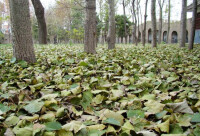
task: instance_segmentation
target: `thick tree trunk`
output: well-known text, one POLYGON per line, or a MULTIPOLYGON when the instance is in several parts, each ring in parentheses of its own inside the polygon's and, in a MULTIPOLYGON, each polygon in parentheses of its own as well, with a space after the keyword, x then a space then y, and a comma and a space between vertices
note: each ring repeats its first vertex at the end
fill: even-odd
POLYGON ((15 56, 17 60, 22 60, 32 63, 36 62, 36 58, 35 57, 33 43, 31 29, 30 13, 29 8, 29 1, 27 0, 9 0, 10 10, 10 15, 12 28, 13 52, 14 58, 15 56))
POLYGON ((123 4, 122 2, 123 7, 124 19, 124 23, 125 37, 125 44, 127 44, 127 34, 126 21, 126 15, 125 4, 125 0, 123 0, 123 4))
POLYGON ((47 44, 47 30, 45 18, 44 12, 45 14, 44 8, 41 2, 39 1, 41 0, 32 0, 32 3, 34 7, 35 13, 37 18, 39 33, 39 44, 47 44))
POLYGON ((196 24, 197 10, 197 0, 193 0, 193 12, 192 23, 192 27, 190 40, 189 45, 189 50, 192 50, 194 45, 194 40, 195 34, 196 24))
POLYGON ((152 47, 157 47, 157 37, 156 22, 156 12, 155 8, 156 0, 151 0, 151 16, 152 20, 151 18, 152 22, 152 30, 153 34, 152 41, 152 47))
POLYGON ((96 0, 86 0, 86 11, 85 28, 85 43, 84 50, 86 53, 90 53, 95 54, 96 52, 96 41, 97 43, 96 38, 97 34, 96 33, 96 26, 97 28, 96 23, 96 0))
POLYGON ((187 0, 182 0, 182 7, 181 22, 181 30, 180 28, 181 32, 180 35, 181 33, 180 42, 180 47, 185 47, 186 39, 186 25, 187 11, 187 0))
POLYGON ((114 0, 108 0, 109 8, 109 24, 108 35, 108 39, 107 37, 108 41, 108 49, 114 49, 115 47, 116 36, 115 29, 115 8, 114 4, 115 4, 114 0))
POLYGON ((143 37, 142 35, 143 38, 142 42, 143 46, 145 46, 146 40, 146 29, 147 15, 147 10, 148 0, 146 0, 145 6, 145 10, 144 21, 144 28, 142 33, 143 37))
POLYGON ((171 17, 171 0, 168 0, 168 5, 169 5, 168 9, 169 7, 168 12, 168 26, 167 39, 167 43, 170 43, 169 40, 170 29, 171 17))

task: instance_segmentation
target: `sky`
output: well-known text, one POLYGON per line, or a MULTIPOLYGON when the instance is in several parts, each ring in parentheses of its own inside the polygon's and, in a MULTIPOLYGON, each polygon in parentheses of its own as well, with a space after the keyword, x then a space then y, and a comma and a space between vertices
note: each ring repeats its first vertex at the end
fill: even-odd
MULTIPOLYGON (((183 0, 171 0, 172 9, 171 14, 171 20, 177 21, 181 19, 181 1, 183 0)), ((41 0, 41 1, 45 8, 48 8, 55 4, 55 0, 41 0)), ((151 1, 149 0, 148 7, 148 15, 149 13, 147 20, 151 20, 151 18, 150 13, 151 15, 150 8, 151 4, 150 3, 151 1)), ((116 13, 121 14, 123 13, 123 9, 121 4, 118 4, 118 12, 116 13)), ((144 4, 146 0, 141 0, 141 11, 144 12, 144 10, 145 4, 144 4)), ((190 13, 188 13, 187 17, 190 18, 192 17, 192 14, 190 13)), ((126 13, 130 13, 130 10, 128 9, 126 9, 126 13)), ((164 19, 167 19, 167 14, 164 14, 164 19)), ((193 0, 188 0, 188 6, 192 1, 193 0)), ((164 7, 164 9, 165 7, 164 12, 166 8, 166 3, 164 7)), ((157 12, 157 17, 159 17, 158 15, 160 14, 158 13, 157 12)), ((165 0, 165 2, 168 2, 168 0, 165 0)), ((158 7, 158 6, 159 5, 155 6, 158 7)), ((159 11, 158 9, 157 11, 159 11)), ((130 14, 129 15, 130 17, 130 14)))
POLYGON ((51 6, 55 4, 55 0, 41 0, 42 3, 45 8, 51 7, 51 6))

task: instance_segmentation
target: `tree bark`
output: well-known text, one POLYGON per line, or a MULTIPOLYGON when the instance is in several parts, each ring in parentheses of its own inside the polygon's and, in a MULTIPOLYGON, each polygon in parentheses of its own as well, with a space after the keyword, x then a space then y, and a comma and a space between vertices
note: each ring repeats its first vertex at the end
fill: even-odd
POLYGON ((161 44, 162 38, 161 40, 162 35, 162 31, 163 19, 163 8, 165 0, 158 0, 159 8, 160 8, 160 12, 159 25, 159 32, 158 39, 158 43, 161 44))
POLYGON ((168 9, 169 7, 168 12, 168 26, 167 39, 167 43, 170 43, 169 40, 170 29, 171 17, 171 0, 168 0, 168 5, 169 5, 168 9))
POLYGON ((46 24, 45 17, 44 13, 45 14, 44 8, 41 2, 39 1, 41 0, 32 0, 32 2, 35 12, 37 19, 38 24, 39 36, 39 44, 47 44, 47 29, 46 24))
POLYGON ((192 24, 191 35, 189 45, 189 50, 192 50, 194 46, 194 42, 195 34, 196 24, 197 10, 197 0, 193 0, 193 11, 192 24))
POLYGON ((96 0, 86 0, 86 11, 85 28, 85 42, 84 51, 87 53, 95 54, 96 52, 96 41, 97 43, 96 38, 97 34, 96 33, 96 26, 97 28, 96 23, 96 0))
POLYGON ((123 0, 123 4, 122 2, 123 7, 124 19, 124 23, 125 37, 125 44, 127 44, 127 34, 126 21, 126 15, 125 6, 126 8, 125 4, 125 0, 123 0))
POLYGON ((144 21, 144 28, 142 34, 143 35, 142 38, 143 36, 142 42, 143 46, 145 46, 146 40, 146 29, 147 15, 147 10, 148 0, 146 0, 145 6, 145 10, 144 21))
POLYGON ((137 35, 138 42, 141 42, 139 37, 140 33, 140 20, 139 15, 140 11, 139 13, 139 6, 140 2, 141 1, 137 0, 137 29, 138 37, 137 35))
POLYGON ((135 10, 135 0, 132 0, 132 10, 133 14, 132 12, 133 15, 132 16, 134 25, 133 28, 133 33, 132 31, 133 35, 133 41, 136 45, 137 46, 138 45, 136 33, 137 31, 137 20, 135 10))
POLYGON ((156 0, 151 0, 151 13, 152 27, 153 36, 152 39, 152 47, 157 47, 157 37, 156 22, 156 12, 155 8, 156 0))
POLYGON ((114 0, 108 0, 109 8, 109 22, 108 37, 108 49, 114 49, 115 47, 116 36, 115 29, 115 8, 114 4, 115 4, 114 0))
POLYGON ((180 28, 181 32, 180 35, 181 33, 180 42, 180 47, 185 47, 186 39, 186 25, 187 11, 187 0, 182 0, 182 7, 181 22, 181 30, 180 28))
POLYGON ((32 63, 36 62, 32 37, 31 28, 30 14, 29 7, 29 1, 27 0, 9 0, 10 11, 10 15, 12 28, 12 32, 13 48, 13 53, 14 57, 18 60, 23 60, 29 62, 27 63, 32 63))

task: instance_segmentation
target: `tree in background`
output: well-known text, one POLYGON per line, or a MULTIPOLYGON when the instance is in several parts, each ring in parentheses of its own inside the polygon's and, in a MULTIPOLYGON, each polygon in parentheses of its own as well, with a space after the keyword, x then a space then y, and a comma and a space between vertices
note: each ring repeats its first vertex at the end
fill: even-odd
POLYGON ((160 45, 162 40, 161 39, 162 35, 163 21, 163 9, 165 1, 166 0, 158 0, 159 9, 160 11, 159 16, 160 14, 159 23, 159 31, 158 38, 158 42, 160 45))
POLYGON ((130 32, 131 30, 131 26, 132 24, 127 17, 125 17, 122 15, 117 15, 115 16, 116 24, 116 35, 119 37, 121 37, 121 42, 123 42, 123 37, 125 37, 125 31, 124 22, 124 17, 126 21, 125 22, 126 22, 126 26, 128 34, 132 33, 130 32))
POLYGON ((197 0, 193 0, 193 12, 192 23, 192 27, 190 40, 189 45, 189 50, 192 50, 194 45, 195 30, 196 24, 197 10, 197 0))
POLYGON ((153 35, 152 42, 152 47, 157 47, 157 37, 156 22, 156 9, 155 4, 156 6, 156 0, 151 0, 151 14, 152 28, 153 35))
POLYGON ((123 9, 124 21, 124 27, 125 33, 124 31, 125 35, 124 33, 125 39, 125 44, 127 44, 127 37, 128 33, 127 35, 126 21, 126 6, 127 6, 129 2, 125 0, 122 0, 123 9))
POLYGON ((103 29, 103 24, 104 10, 106 8, 103 8, 104 4, 104 0, 97 0, 97 2, 99 6, 98 9, 99 7, 99 16, 98 14, 99 18, 99 23, 98 24, 100 28, 100 33, 99 35, 100 41, 99 41, 103 46, 104 42, 104 36, 103 31, 102 27, 103 29))
POLYGON ((27 0, 9 0, 10 10, 10 14, 12 27, 12 31, 13 37, 12 36, 13 42, 13 53, 14 57, 18 60, 22 60, 32 63, 36 62, 36 58, 35 57, 33 44, 31 30, 31 25, 29 7, 29 1, 27 0))
POLYGON ((108 36, 107 40, 108 42, 108 49, 114 49, 115 47, 116 36, 115 29, 116 25, 115 27, 115 1, 113 0, 108 0, 109 8, 109 23, 108 36))
POLYGON ((170 35, 169 31, 170 33, 170 29, 171 17, 171 0, 168 0, 168 26, 167 39, 167 43, 169 43, 169 33, 170 35))
POLYGON ((147 15, 147 10, 148 0, 146 0, 145 5, 145 9, 144 22, 144 27, 142 33, 142 38, 143 36, 142 41, 143 46, 145 46, 146 40, 146 29, 147 15))
POLYGON ((95 50, 97 41, 96 38, 97 34, 96 30, 97 32, 96 26, 97 28, 96 19, 96 0, 86 0, 86 10, 85 27, 85 38, 84 42, 85 46, 84 45, 84 50, 86 53, 90 53, 95 54, 96 52, 96 48, 95 50))
POLYGON ((132 11, 131 9, 132 13, 133 25, 134 23, 133 28, 132 34, 133 32, 132 36, 133 34, 133 43, 135 43, 137 47, 138 42, 136 34, 137 30, 137 22, 136 11, 135 6, 136 0, 132 0, 132 11))
POLYGON ((38 33, 39 44, 47 44, 47 30, 45 18, 45 11, 43 6, 41 2, 39 1, 41 0, 32 0, 32 2, 35 12, 35 14, 37 18, 38 25, 38 29, 39 35, 38 33))
POLYGON ((142 23, 140 24, 140 16, 141 18, 141 22, 142 22, 142 17, 140 4, 141 2, 141 0, 137 0, 137 7, 136 5, 137 9, 136 7, 137 11, 136 9, 137 13, 136 11, 137 15, 136 13, 137 17, 137 31, 136 31, 138 34, 137 33, 138 37, 137 38, 138 42, 141 42, 141 35, 140 30, 140 26, 141 24, 141 29, 143 25, 142 23))
POLYGON ((2 21, 3 19, 2 15, 4 11, 4 5, 0 0, 0 27, 2 25, 2 21))
POLYGON ((186 28, 187 14, 187 0, 182 0, 182 6, 181 21, 180 33, 181 31, 180 35, 181 33, 180 42, 180 47, 185 47, 186 39, 186 28))
MULTIPOLYGON (((0 26, 1 28, 3 19, 2 15, 4 11, 4 5, 0 0, 0 26)), ((4 39, 4 35, 1 30, 0 28, 0 45, 2 43, 4 39)))

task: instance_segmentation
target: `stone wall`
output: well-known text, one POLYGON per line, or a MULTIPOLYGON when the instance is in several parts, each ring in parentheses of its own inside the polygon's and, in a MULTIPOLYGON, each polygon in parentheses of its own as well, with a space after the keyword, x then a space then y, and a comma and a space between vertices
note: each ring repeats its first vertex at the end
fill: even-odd
MULTIPOLYGON (((172 22, 170 28, 171 26, 170 30, 169 35, 169 43, 176 43, 180 41, 180 29, 181 25, 180 22, 176 21, 178 22, 172 22), (176 36, 177 34, 177 38, 176 40, 176 36)), ((152 29, 151 22, 147 22, 146 33, 146 41, 150 43, 152 38, 151 31, 152 29)), ((163 21, 162 37, 161 36, 162 42, 166 42, 165 37, 167 35, 168 27, 168 23, 164 22, 163 21)), ((189 19, 187 21, 187 29, 186 27, 187 33, 187 40, 185 41, 189 42, 190 38, 189 40, 191 33, 191 21, 193 20, 189 19)), ((142 30, 143 25, 140 25, 140 29, 139 30, 141 34, 142 30)), ((159 22, 157 22, 157 32, 159 29, 159 22)), ((137 31, 137 35, 138 37, 138 33, 137 31)), ((141 39, 141 37, 138 38, 141 39)))

